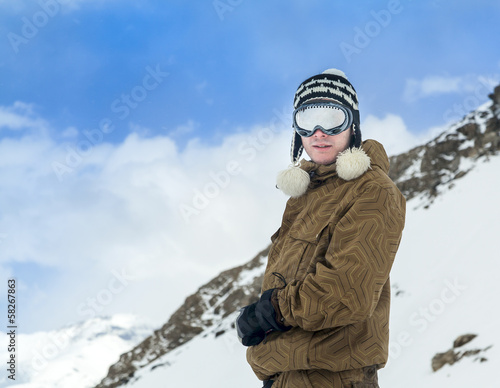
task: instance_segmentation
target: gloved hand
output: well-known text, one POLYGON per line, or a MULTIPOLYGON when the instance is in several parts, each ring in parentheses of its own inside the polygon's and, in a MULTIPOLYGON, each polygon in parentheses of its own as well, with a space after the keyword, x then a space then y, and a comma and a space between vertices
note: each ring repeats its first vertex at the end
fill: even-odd
POLYGON ((243 345, 248 346, 253 346, 258 344, 263 341, 266 335, 274 331, 278 331, 282 332, 288 330, 292 327, 287 327, 278 322, 277 319, 278 314, 272 302, 273 292, 277 289, 271 289, 264 292, 258 302, 245 307, 240 310, 240 314, 236 320, 237 333, 243 345))
POLYGON ((271 388, 274 382, 273 380, 266 380, 262 383, 264 383, 263 388, 271 388))
POLYGON ((238 336, 240 340, 244 346, 253 346, 258 344, 264 340, 265 336, 265 332, 261 328, 258 322, 255 311, 258 301, 241 309, 238 317, 236 320, 236 327, 238 336))

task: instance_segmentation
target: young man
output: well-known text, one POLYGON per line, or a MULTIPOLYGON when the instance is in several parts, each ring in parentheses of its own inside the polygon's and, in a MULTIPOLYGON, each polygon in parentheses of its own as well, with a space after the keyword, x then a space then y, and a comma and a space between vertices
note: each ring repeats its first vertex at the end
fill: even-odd
POLYGON ((272 243, 262 287, 263 293, 259 301, 242 309, 236 322, 238 334, 244 345, 248 346, 247 359, 258 378, 264 381, 264 388, 378 387, 377 370, 385 365, 388 359, 390 287, 389 274, 401 239, 405 215, 405 199, 388 176, 389 162, 382 145, 373 140, 361 141, 359 112, 356 92, 342 71, 330 69, 303 82, 296 91, 294 102, 292 152, 292 167, 279 174, 277 186, 289 196, 281 226, 271 238, 272 243), (312 160, 298 162, 304 148, 312 160))

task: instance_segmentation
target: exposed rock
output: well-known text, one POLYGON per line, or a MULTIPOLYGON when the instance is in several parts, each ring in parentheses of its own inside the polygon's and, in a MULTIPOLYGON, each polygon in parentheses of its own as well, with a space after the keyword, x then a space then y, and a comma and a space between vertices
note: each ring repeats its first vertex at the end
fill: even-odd
POLYGON ((408 200, 417 196, 421 196, 427 199, 428 204, 432 203, 434 199, 444 189, 450 186, 454 180, 462 178, 469 172, 475 160, 497 154, 500 149, 500 92, 500 85, 490 97, 493 101, 489 105, 471 113, 455 124, 436 138, 423 146, 419 146, 407 152, 390 158, 391 169, 389 175, 398 186, 408 200))
POLYGON ((453 343, 453 348, 443 353, 437 353, 432 359, 431 365, 434 372, 440 369, 447 364, 452 365, 459 361, 465 357, 474 357, 475 355, 474 361, 484 362, 488 360, 484 356, 477 356, 489 350, 492 346, 491 345, 483 349, 478 348, 470 349, 462 351, 455 351, 455 349, 464 346, 478 336, 475 334, 465 334, 457 337, 453 343))
POLYGON ((493 93, 488 96, 495 104, 500 105, 500 85, 494 89, 493 93))
POLYGON ((462 346, 468 343, 478 336, 475 334, 466 334, 460 336, 454 341, 453 346, 455 348, 461 347, 462 346))
POLYGON ((438 353, 433 357, 432 362, 432 367, 433 371, 436 371, 443 367, 443 366, 447 364, 452 365, 459 359, 457 357, 458 353, 453 351, 453 349, 451 349, 446 352, 442 353, 438 353))
POLYGON ((405 291, 400 288, 399 284, 395 283, 391 285, 392 289, 392 294, 397 297, 402 296, 403 296, 407 293, 405 291))

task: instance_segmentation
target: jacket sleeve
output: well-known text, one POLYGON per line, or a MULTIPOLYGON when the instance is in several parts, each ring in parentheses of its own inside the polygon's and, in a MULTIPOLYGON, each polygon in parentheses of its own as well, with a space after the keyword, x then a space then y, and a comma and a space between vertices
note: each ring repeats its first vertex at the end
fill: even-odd
POLYGON ((404 198, 401 202, 394 199, 394 191, 376 184, 370 184, 362 193, 352 200, 352 204, 341 218, 331 228, 332 237, 325 256, 325 260, 316 264, 316 270, 308 274, 302 281, 296 279, 278 292, 279 307, 287 325, 300 327, 304 330, 314 331, 348 325, 365 320, 372 315, 378 302, 383 286, 387 282, 404 227, 404 198))

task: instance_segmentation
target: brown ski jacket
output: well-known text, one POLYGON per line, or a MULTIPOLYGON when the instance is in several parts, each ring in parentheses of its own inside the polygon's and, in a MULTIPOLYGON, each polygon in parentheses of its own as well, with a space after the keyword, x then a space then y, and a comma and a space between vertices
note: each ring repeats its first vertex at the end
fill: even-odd
POLYGON ((310 173, 311 182, 305 194, 288 200, 280 228, 271 238, 272 244, 263 281, 263 290, 278 288, 277 300, 285 325, 293 327, 290 331, 270 333, 262 343, 248 349, 246 358, 259 379, 266 380, 288 371, 319 370, 337 372, 375 365, 383 368, 388 358, 390 291, 389 274, 401 239, 405 216, 405 198, 388 176, 389 160, 382 145, 374 140, 366 140, 362 148, 370 159, 370 167, 361 175, 347 182, 337 175, 335 164, 325 166, 302 160, 301 168, 310 173))

